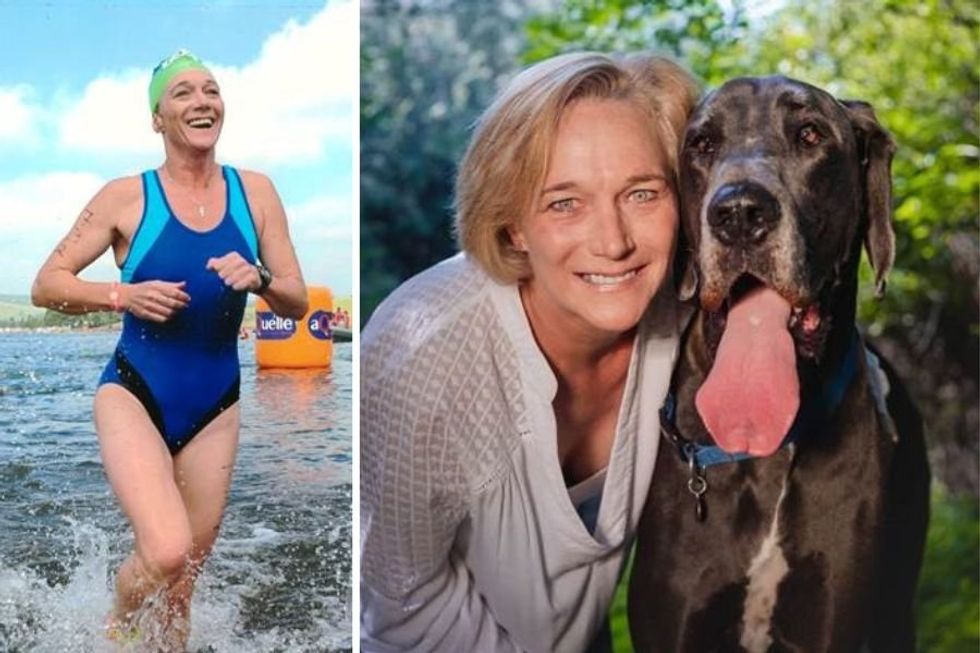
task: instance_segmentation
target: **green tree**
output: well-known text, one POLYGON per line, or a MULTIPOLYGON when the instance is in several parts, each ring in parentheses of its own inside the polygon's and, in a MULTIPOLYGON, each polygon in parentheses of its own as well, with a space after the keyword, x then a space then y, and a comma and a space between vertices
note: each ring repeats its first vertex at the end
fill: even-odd
POLYGON ((119 323, 121 319, 119 314, 109 311, 105 311, 81 314, 67 314, 52 310, 46 310, 39 326, 52 327, 85 328, 99 327, 119 323))
POLYGON ((526 26, 530 44, 522 56, 526 64, 566 52, 584 50, 607 52, 627 52, 651 50, 678 58, 703 79, 711 84, 741 71, 744 58, 744 45, 752 35, 743 0, 735 0, 726 8, 711 0, 607 0, 603 2, 592 0, 567 0, 553 11, 540 13, 529 20, 526 26))
POLYGON ((521 27, 529 9, 515 0, 491 3, 460 0, 377 0, 362 3, 361 20, 361 315, 365 322, 381 299, 406 278, 456 251, 451 225, 451 194, 456 165, 464 150, 471 125, 490 102, 503 78, 513 71, 525 40, 521 27))

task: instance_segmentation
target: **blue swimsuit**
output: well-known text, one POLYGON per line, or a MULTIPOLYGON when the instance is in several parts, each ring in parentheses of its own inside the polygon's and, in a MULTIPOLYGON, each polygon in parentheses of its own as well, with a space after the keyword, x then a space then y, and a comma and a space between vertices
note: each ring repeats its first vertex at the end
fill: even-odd
POLYGON ((208 259, 236 251, 251 264, 257 262, 257 236, 238 172, 225 165, 222 169, 227 191, 225 213, 218 225, 205 233, 192 230, 175 217, 164 194, 156 171, 143 172, 144 212, 122 268, 122 281, 129 284, 152 280, 175 282, 186 281, 185 291, 192 300, 165 323, 143 320, 130 313, 124 315, 123 330, 113 358, 106 367, 98 383, 116 383, 128 389, 143 405, 172 453, 176 453, 213 419, 238 400, 240 376, 237 343, 247 294, 227 287, 216 272, 206 269, 208 259))

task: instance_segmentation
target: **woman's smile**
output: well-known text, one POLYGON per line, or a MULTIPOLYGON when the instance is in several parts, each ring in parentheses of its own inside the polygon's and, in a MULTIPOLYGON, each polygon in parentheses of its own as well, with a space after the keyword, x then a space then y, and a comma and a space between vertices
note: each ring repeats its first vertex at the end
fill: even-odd
POLYGON ((619 289, 636 278, 644 270, 646 266, 642 266, 615 273, 601 273, 597 272, 587 273, 577 273, 577 276, 590 285, 596 286, 602 291, 614 291, 619 289))

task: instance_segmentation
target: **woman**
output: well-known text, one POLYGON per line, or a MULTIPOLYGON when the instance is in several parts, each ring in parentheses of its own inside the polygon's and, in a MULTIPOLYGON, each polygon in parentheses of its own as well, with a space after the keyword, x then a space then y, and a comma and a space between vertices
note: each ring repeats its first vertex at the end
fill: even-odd
POLYGON ((137 638, 136 619, 145 626, 144 603, 162 606, 150 614, 154 650, 183 651, 188 636, 190 600, 194 581, 216 538, 229 487, 239 431, 237 338, 248 291, 262 296, 277 314, 300 319, 307 310, 306 290, 289 236, 283 207, 270 180, 261 174, 217 165, 214 151, 223 124, 224 105, 217 82, 197 57, 180 50, 155 68, 148 88, 153 129, 162 135, 166 159, 158 169, 108 182, 85 207, 75 225, 40 269, 32 290, 33 303, 70 313, 111 310, 124 313, 124 327, 115 353, 105 369, 94 402, 94 416, 105 473, 135 534, 135 549, 117 571, 115 608, 109 619, 109 637, 137 638), (88 283, 76 275, 111 246, 122 273, 121 283, 88 283))
POLYGON ((651 55, 617 61, 595 53, 560 56, 529 68, 505 88, 477 125, 457 178, 456 227, 463 252, 407 281, 379 307, 362 337, 361 449, 362 453, 362 651, 601 651, 609 646, 606 617, 647 492, 659 438, 658 410, 666 394, 681 321, 668 277, 678 223, 676 184, 678 140, 698 92, 692 78, 675 63, 651 55))

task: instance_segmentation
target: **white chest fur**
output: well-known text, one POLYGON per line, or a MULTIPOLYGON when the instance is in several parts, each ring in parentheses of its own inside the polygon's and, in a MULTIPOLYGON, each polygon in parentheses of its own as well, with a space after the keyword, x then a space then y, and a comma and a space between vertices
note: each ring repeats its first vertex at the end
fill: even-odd
POLYGON ((779 521, 781 506, 786 494, 788 479, 784 478, 783 485, 774 510, 769 532, 763 540, 757 553, 749 565, 747 576, 749 580, 744 608, 742 633, 739 644, 750 653, 765 653, 771 644, 770 627, 777 596, 778 586, 787 573, 789 568, 780 545, 779 521))

